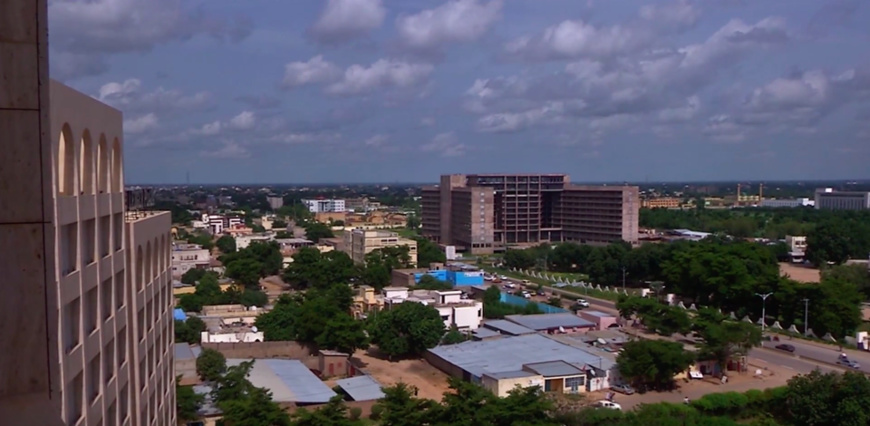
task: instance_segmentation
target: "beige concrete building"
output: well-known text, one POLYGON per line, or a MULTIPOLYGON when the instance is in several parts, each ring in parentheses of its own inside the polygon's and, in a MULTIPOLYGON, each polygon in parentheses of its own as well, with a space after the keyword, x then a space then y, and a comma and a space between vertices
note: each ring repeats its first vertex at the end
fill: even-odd
POLYGON ((397 233, 383 230, 371 230, 355 229, 345 231, 343 249, 355 262, 361 263, 365 261, 365 256, 369 253, 375 250, 388 247, 403 246, 408 246, 410 260, 412 265, 416 265, 417 261, 417 242, 411 239, 400 237, 397 233))
POLYGON ((185 273, 192 269, 207 269, 210 267, 211 257, 210 251, 197 244, 193 244, 180 241, 176 241, 171 244, 171 260, 172 278, 177 280, 181 278, 185 273))
POLYGON ((122 117, 121 112, 52 80, 50 88, 50 134, 56 137, 51 143, 55 247, 58 318, 59 388, 62 404, 62 417, 68 425, 132 425, 151 426, 175 423, 174 383, 171 346, 173 333, 170 263, 171 221, 169 212, 125 212, 123 174, 122 117))

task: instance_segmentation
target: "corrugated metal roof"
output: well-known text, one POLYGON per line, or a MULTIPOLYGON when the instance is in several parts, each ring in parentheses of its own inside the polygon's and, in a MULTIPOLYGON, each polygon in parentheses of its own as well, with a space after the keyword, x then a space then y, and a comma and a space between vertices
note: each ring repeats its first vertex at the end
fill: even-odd
POLYGON ((560 327, 568 328, 583 327, 594 327, 593 323, 583 319, 574 314, 568 313, 562 314, 546 314, 524 315, 514 315, 506 316, 504 319, 534 330, 545 330, 556 329, 560 327))
POLYGON ((516 336, 536 333, 536 331, 510 321, 504 320, 492 320, 483 322, 483 327, 495 330, 501 333, 516 336))
MULTIPOLYGON (((277 402, 324 403, 336 394, 300 361, 296 360, 264 359, 256 359, 250 374, 249 380, 256 386, 266 388, 272 392, 273 400, 277 402)), ((227 366, 235 366, 249 360, 244 359, 227 359, 227 366)))
POLYGON ((520 370, 521 371, 514 371, 491 373, 485 373, 485 375, 497 380, 498 380, 527 377, 539 375, 534 373, 520 370))
POLYGON ((588 310, 583 310, 582 312, 589 315, 599 317, 613 317, 614 315, 606 313, 600 311, 588 310))
POLYGON ((370 376, 366 375, 337 380, 336 384, 342 388, 355 401, 364 401, 381 399, 385 396, 379 383, 370 376))
POLYGON ((545 362, 526 364, 525 367, 545 377, 575 376, 584 374, 582 370, 563 361, 548 361, 550 362, 545 362))
POLYGON ((464 342, 459 344, 438 347, 428 350, 433 354, 449 362, 478 377, 485 373, 498 373, 522 370, 523 365, 527 364, 551 361, 564 361, 578 368, 588 365, 609 371, 616 364, 611 360, 595 355, 582 349, 564 344, 539 334, 531 334, 517 337, 505 337, 500 339, 464 342))
POLYGON ((491 329, 485 328, 478 328, 472 332, 473 336, 479 338, 488 338, 492 337, 501 336, 499 332, 491 329))
POLYGON ((183 342, 174 344, 175 356, 175 360, 182 360, 195 359, 196 356, 188 343, 183 342))

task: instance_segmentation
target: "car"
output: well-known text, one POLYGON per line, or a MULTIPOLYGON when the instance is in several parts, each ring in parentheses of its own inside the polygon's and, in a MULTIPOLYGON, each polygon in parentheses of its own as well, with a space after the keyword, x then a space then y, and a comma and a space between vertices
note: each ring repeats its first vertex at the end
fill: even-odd
POLYGON ((547 295, 545 291, 543 290, 537 290, 536 294, 539 296, 545 296, 547 295))
POLYGON ((504 285, 505 289, 506 288, 512 289, 517 287, 516 286, 514 283, 510 283, 510 282, 504 285))
POLYGON ((575 306, 580 306, 578 307, 585 308, 590 307, 590 306, 589 302, 584 299, 577 299, 576 303, 575 301, 575 306))
POLYGON ((781 350, 793 353, 796 349, 793 345, 789 344, 779 344, 775 346, 775 349, 781 350))
POLYGON ((530 284, 530 281, 526 279, 524 279, 521 281, 523 285, 526 285, 530 284))
POLYGON ((599 400, 595 405, 600 408, 604 408, 616 410, 620 410, 622 409, 620 404, 611 401, 603 400, 599 400))
POLYGON ((855 369, 860 369, 860 364, 855 361, 850 360, 845 358, 842 358, 838 359, 837 364, 840 365, 855 369))
POLYGON ((501 280, 508 280, 508 277, 504 275, 501 275, 499 276, 501 280))
POLYGON ((618 392, 627 395, 631 395, 635 393, 635 391, 630 385, 624 384, 617 384, 619 385, 611 386, 611 390, 615 392, 618 392))

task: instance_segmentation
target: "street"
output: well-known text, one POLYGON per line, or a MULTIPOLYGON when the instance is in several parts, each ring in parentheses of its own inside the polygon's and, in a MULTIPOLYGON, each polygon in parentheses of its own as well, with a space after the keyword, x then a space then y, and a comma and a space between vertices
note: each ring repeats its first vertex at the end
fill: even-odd
POLYGON ((768 348, 773 348, 778 344, 786 343, 794 346, 796 350, 794 354, 802 358, 814 360, 832 364, 836 363, 840 353, 846 353, 850 359, 858 362, 861 367, 859 371, 866 373, 870 373, 870 352, 847 349, 840 351, 836 346, 804 341, 797 339, 788 340, 788 339, 780 335, 780 341, 764 341, 762 346, 768 348))

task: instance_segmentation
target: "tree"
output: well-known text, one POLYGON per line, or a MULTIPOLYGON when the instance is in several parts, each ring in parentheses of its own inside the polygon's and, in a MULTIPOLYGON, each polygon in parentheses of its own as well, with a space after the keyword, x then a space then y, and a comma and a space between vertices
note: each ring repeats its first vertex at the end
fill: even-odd
POLYGON ((366 349, 369 345, 365 329, 364 323, 353 319, 349 314, 342 312, 327 321, 321 333, 315 341, 319 348, 334 350, 352 355, 358 349, 366 349))
POLYGON ((294 261, 288 266, 283 275, 284 281, 290 283, 295 287, 301 289, 312 287, 324 288, 337 283, 348 283, 355 279, 358 271, 353 261, 346 253, 339 251, 334 251, 323 253, 313 247, 303 247, 293 255, 294 261))
POLYGON ((548 299, 546 303, 551 306, 562 308, 562 300, 560 296, 556 295, 554 295, 548 299))
POLYGON ((453 290, 453 285, 448 282, 440 280, 431 275, 427 274, 423 274, 420 279, 415 285, 415 288, 431 290, 453 290))
POLYGON ((268 297, 263 291, 247 289, 242 292, 240 299, 240 303, 247 307, 255 306, 257 307, 261 307, 265 306, 268 302, 268 297))
POLYGON ((319 426, 323 425, 338 426, 351 426, 361 424, 356 420, 352 420, 348 418, 348 408, 343 399, 339 394, 330 399, 328 403, 314 411, 310 411, 304 408, 300 408, 292 417, 292 426, 319 426))
POLYGON ((197 281, 198 281, 208 272, 204 269, 198 269, 194 268, 196 269, 191 269, 185 272, 180 279, 182 283, 190 285, 195 285, 197 281))
POLYGON ((839 265, 826 269, 822 271, 822 280, 840 280, 846 282, 853 283, 862 294, 865 300, 870 299, 870 271, 865 265, 855 264, 839 265))
POLYGON ((306 238, 314 242, 318 242, 322 239, 327 238, 335 238, 334 234, 331 228, 326 224, 314 221, 309 221, 303 226, 306 234, 306 238))
POLYGON ((221 296, 222 292, 217 276, 214 272, 207 272, 196 282, 195 293, 205 304, 215 304, 220 303, 219 300, 221 296))
POLYGON ((255 289, 259 287, 259 281, 261 277, 262 264, 254 259, 246 258, 248 259, 239 259, 233 261, 226 266, 226 275, 231 278, 235 279, 242 283, 247 288, 251 288, 255 289))
POLYGON ((384 397, 373 407, 372 412, 379 412, 380 424, 383 426, 417 426, 429 423, 432 418, 431 414, 437 403, 431 400, 415 398, 416 389, 411 387, 404 383, 399 383, 395 385, 383 388, 384 397))
POLYGON ((289 415, 271 399, 271 394, 267 389, 253 387, 243 398, 224 401, 219 406, 223 415, 222 424, 226 426, 290 426, 291 424, 289 415))
POLYGON ((707 308, 700 313, 694 328, 703 340, 700 349, 699 359, 715 359, 719 365, 722 372, 729 361, 736 356, 746 356, 752 348, 761 345, 761 330, 753 324, 729 320, 717 311, 707 308))
POLYGON ((841 425, 856 426, 870 424, 870 413, 865 409, 870 402, 870 381, 864 374, 853 372, 847 372, 843 374, 829 373, 823 374, 818 369, 806 375, 795 376, 788 381, 784 404, 786 411, 786 417, 790 424, 813 426, 830 425, 841 425))
POLYGON ((860 303, 863 299, 856 284, 835 278, 826 278, 813 289, 815 294, 810 299, 814 301, 810 304, 813 331, 822 335, 830 332, 833 336, 844 337, 852 333, 861 323, 860 303))
POLYGON ((179 306, 186 312, 200 312, 202 308, 203 304, 202 298, 195 294, 183 294, 179 299, 179 306))
POLYGON ((296 321, 298 314, 297 312, 302 302, 301 296, 293 296, 284 294, 279 297, 271 311, 260 314, 256 319, 255 323, 259 330, 263 332, 265 341, 293 341, 296 337, 296 321))
POLYGON ((196 370, 202 381, 217 381, 227 370, 226 360, 223 354, 213 349, 205 348, 202 351, 196 361, 196 370))
POLYGON ((188 422, 196 420, 200 417, 198 412, 204 401, 204 395, 197 394, 194 390, 192 386, 179 386, 181 376, 176 376, 176 417, 181 422, 188 422))
POLYGON ((674 377, 677 373, 687 370, 694 360, 694 355, 686 351, 681 343, 658 340, 640 340, 626 343, 617 358, 617 366, 621 375, 636 384, 655 389, 672 389, 674 377))
POLYGON ((429 268, 432 263, 442 263, 446 262, 446 256, 443 250, 436 244, 423 237, 417 237, 413 239, 417 242, 417 266, 421 268, 429 268))
POLYGON ((445 332, 444 324, 437 310, 432 306, 411 302, 399 304, 381 313, 374 317, 369 328, 369 334, 373 343, 378 345, 379 349, 391 358, 412 355, 418 355, 427 349, 434 347, 439 343, 445 332))
POLYGON ((503 258, 503 261, 506 267, 511 268, 524 269, 522 270, 533 268, 537 263, 538 259, 533 256, 531 251, 515 249, 511 249, 506 251, 503 258))
POLYGON ((227 254, 236 252, 237 248, 235 239, 231 236, 225 235, 217 239, 215 243, 216 246, 222 253, 227 254))
POLYGON ((441 344, 445 345, 449 345, 456 344, 466 341, 470 339, 469 335, 461 332, 455 325, 452 325, 445 335, 443 336, 441 344))
POLYGON ((855 251, 856 245, 853 236, 853 231, 843 220, 831 220, 817 225, 807 236, 807 259, 817 265, 821 265, 830 262, 840 265, 849 259, 851 254, 855 251))
POLYGON ((199 317, 189 316, 186 321, 176 320, 175 323, 175 342, 186 342, 192 344, 201 342, 201 333, 206 330, 206 325, 199 317))
POLYGON ((242 400, 255 389, 254 385, 247 379, 254 364, 254 360, 242 362, 238 365, 232 366, 226 369, 226 373, 216 379, 211 395, 212 400, 220 407, 224 402, 242 400))
POLYGON ((633 316, 637 316, 643 325, 651 331, 664 336, 669 336, 675 333, 685 333, 689 331, 692 323, 687 314, 684 310, 661 303, 654 299, 635 297, 631 297, 621 296, 617 302, 616 307, 622 317, 629 318, 633 316))

